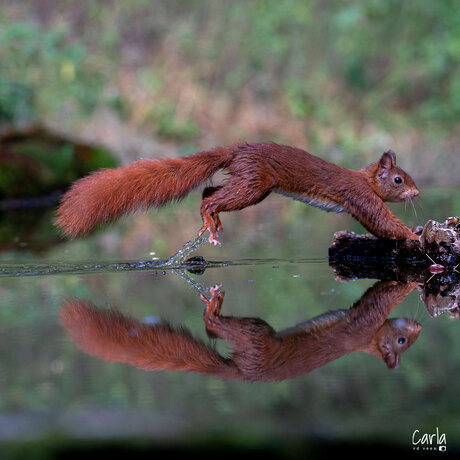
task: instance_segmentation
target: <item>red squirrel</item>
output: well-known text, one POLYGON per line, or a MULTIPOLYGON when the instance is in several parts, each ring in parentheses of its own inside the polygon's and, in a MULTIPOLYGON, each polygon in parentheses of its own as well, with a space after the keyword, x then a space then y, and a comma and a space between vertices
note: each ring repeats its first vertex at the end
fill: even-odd
POLYGON ((64 195, 57 211, 56 225, 69 237, 83 236, 101 224, 116 220, 123 215, 142 209, 161 206, 173 200, 180 200, 219 170, 224 168, 229 176, 222 185, 204 188, 201 209, 203 224, 199 236, 209 230, 209 243, 220 244, 218 233, 223 230, 219 217, 220 212, 239 210, 261 202, 273 191, 328 211, 348 212, 369 231, 379 237, 393 239, 420 239, 404 223, 393 215, 384 203, 410 200, 420 194, 411 176, 397 166, 395 153, 391 150, 384 152, 379 161, 359 170, 349 170, 326 161, 298 148, 270 143, 256 143, 217 148, 194 154, 184 158, 139 160, 130 165, 111 169, 102 169, 76 181, 64 195))
POLYGON ((61 321, 69 337, 83 351, 106 361, 127 363, 143 370, 183 370, 222 378, 249 381, 279 381, 303 375, 344 355, 356 351, 364 351, 382 359, 390 370, 400 365, 400 355, 416 341, 422 326, 412 319, 400 318, 386 319, 392 310, 419 284, 390 281, 380 281, 370 288, 352 308, 330 312, 278 333, 262 319, 222 316, 221 309, 224 295, 219 286, 211 287, 211 298, 201 297, 205 304, 204 321, 208 334, 228 341, 235 349, 229 357, 222 356, 212 347, 195 338, 184 328, 175 329, 167 324, 149 325, 127 317, 115 310, 96 308, 91 302, 74 299, 66 300, 60 310, 61 321))

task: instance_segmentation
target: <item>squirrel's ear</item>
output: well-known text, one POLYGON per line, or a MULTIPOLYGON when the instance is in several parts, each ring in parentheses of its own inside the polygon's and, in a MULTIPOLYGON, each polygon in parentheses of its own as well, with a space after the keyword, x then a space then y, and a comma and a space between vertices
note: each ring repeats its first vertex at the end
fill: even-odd
POLYGON ((379 172, 378 172, 380 177, 385 178, 387 175, 389 170, 396 166, 396 156, 394 151, 390 150, 389 150, 385 152, 384 152, 380 159, 378 163, 379 168, 379 172))
POLYGON ((385 152, 384 152, 379 161, 379 165, 383 168, 387 169, 391 169, 392 167, 396 166, 396 155, 394 151, 393 150, 389 150, 385 152))
POLYGON ((398 352, 393 352, 389 351, 391 352, 382 353, 382 358, 385 363, 389 369, 395 369, 399 367, 400 363, 400 357, 398 352))

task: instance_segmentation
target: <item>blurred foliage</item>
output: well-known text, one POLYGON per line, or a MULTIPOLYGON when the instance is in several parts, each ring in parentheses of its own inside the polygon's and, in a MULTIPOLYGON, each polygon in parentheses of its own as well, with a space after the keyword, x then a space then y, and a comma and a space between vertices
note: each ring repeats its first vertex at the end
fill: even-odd
MULTIPOLYGON (((12 21, 5 10, 0 25, 1 93, 2 116, 10 121, 39 113, 40 117, 75 102, 87 115, 97 104, 106 103, 126 114, 130 112, 130 94, 118 94, 116 88, 121 91, 118 72, 125 66, 136 73, 145 68, 152 74, 149 84, 134 77, 132 90, 137 91, 142 85, 144 104, 150 105, 148 117, 159 124, 159 135, 173 136, 177 129, 171 126, 171 113, 180 101, 174 99, 175 71, 180 71, 197 89, 237 94, 247 90, 257 98, 284 101, 294 118, 311 118, 322 124, 345 120, 350 116, 392 124, 401 120, 396 114, 408 118, 408 123, 437 123, 445 125, 457 123, 460 113, 460 10, 456 0, 437 2, 402 2, 395 0, 343 1, 298 0, 276 3, 267 0, 226 2, 222 0, 212 2, 188 1, 148 2, 136 0, 91 3, 49 2, 38 9, 34 2, 20 1, 24 17, 35 17, 37 23, 12 21), (103 83, 111 89, 112 94, 102 91, 103 83)), ((177 128, 179 138, 196 134, 196 128, 191 121, 177 128)))
POLYGON ((81 109, 84 114, 88 114, 97 102, 102 86, 102 80, 97 72, 93 71, 87 61, 85 48, 81 44, 69 42, 68 30, 64 25, 48 30, 31 23, 8 21, 0 16, 0 59, 2 63, 0 73, 0 123, 22 123, 41 118, 43 113, 66 109, 81 109), (86 61, 86 65, 82 66, 82 61, 86 61))
MULTIPOLYGON (((190 63, 208 59, 213 61, 213 69, 203 69, 202 76, 208 79, 216 69, 226 73, 223 83, 236 89, 249 84, 267 98, 285 90, 293 115, 313 118, 328 122, 334 110, 348 111, 352 108, 366 118, 378 118, 384 120, 394 111, 404 113, 415 120, 457 123, 460 113, 459 85, 460 39, 460 10, 456 1, 434 2, 409 2, 372 0, 364 2, 331 2, 293 0, 276 4, 268 1, 234 2, 227 8, 220 2, 220 11, 200 9, 206 19, 190 21, 188 33, 181 41, 184 51, 183 56, 190 63), (204 45, 202 36, 207 38, 206 46, 185 46, 197 42, 204 45)), ((200 2, 195 2, 192 14, 197 12, 200 2)))
POLYGON ((176 107, 171 101, 164 101, 153 106, 147 115, 146 123, 151 125, 156 126, 157 135, 178 141, 183 141, 191 139, 197 136, 197 126, 192 120, 178 121, 175 119, 176 107))

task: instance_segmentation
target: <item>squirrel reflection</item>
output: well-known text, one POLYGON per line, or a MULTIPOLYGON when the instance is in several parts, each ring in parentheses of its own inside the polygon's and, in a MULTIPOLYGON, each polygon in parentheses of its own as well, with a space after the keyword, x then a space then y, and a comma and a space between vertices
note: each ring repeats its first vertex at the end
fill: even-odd
POLYGON ((366 291, 359 301, 350 308, 326 313, 291 328, 277 332, 262 319, 225 316, 221 314, 224 293, 219 286, 212 287, 210 299, 200 296, 205 304, 204 322, 209 335, 224 339, 232 345, 234 350, 230 357, 222 357, 216 350, 195 338, 187 330, 180 328, 176 329, 167 324, 157 325, 145 324, 125 316, 119 311, 98 309, 89 302, 76 299, 67 299, 60 311, 62 323, 71 339, 82 350, 103 360, 122 362, 146 370, 181 370, 214 376, 225 379, 235 379, 247 381, 279 381, 303 375, 344 355, 356 351, 364 351, 382 359, 390 369, 398 368, 400 361, 400 355, 415 342, 422 327, 416 320, 402 318, 387 319, 390 313, 418 284, 390 281, 380 281, 366 291))

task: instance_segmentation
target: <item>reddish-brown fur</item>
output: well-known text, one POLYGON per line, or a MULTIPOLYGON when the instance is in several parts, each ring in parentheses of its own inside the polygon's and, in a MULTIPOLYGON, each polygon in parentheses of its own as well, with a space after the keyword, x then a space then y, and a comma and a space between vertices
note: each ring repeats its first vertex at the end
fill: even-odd
POLYGON ((223 357, 212 348, 194 338, 184 329, 175 330, 170 325, 147 325, 126 317, 114 310, 99 310, 90 303, 74 299, 68 300, 60 310, 62 322, 70 337, 82 350, 101 359, 126 363, 145 370, 184 370, 229 379, 252 381, 278 381, 303 375, 344 355, 356 351, 364 351, 382 359, 390 369, 398 367, 401 353, 414 344, 422 327, 412 319, 386 319, 392 310, 417 285, 387 281, 379 282, 367 291, 351 309, 333 311, 281 332, 276 332, 263 320, 256 318, 223 317, 220 312, 224 295, 219 286, 211 288, 211 299, 202 298, 206 305, 204 320, 209 334, 226 340, 235 348, 230 357, 223 357), (406 339, 404 343, 397 342, 402 338, 406 339))
POLYGON ((391 213, 383 201, 408 201, 419 194, 411 177, 396 165, 396 157, 392 151, 385 152, 378 162, 358 171, 342 168, 294 147, 267 143, 262 144, 246 144, 212 150, 177 159, 140 160, 129 166, 97 171, 75 182, 63 198, 57 213, 56 224, 69 236, 73 237, 86 235, 94 228, 104 223, 116 220, 123 215, 153 206, 158 207, 172 200, 181 199, 199 185, 207 180, 219 169, 225 169, 229 176, 223 185, 204 189, 201 210, 204 225, 199 234, 209 230, 209 242, 219 244, 218 233, 222 228, 218 214, 222 212, 239 210, 258 203, 275 191, 328 210, 350 212, 367 230, 380 237, 395 239, 419 238, 391 213), (394 177, 402 178, 402 184, 395 184, 394 177))
POLYGON ((84 351, 107 361, 115 361, 129 364, 145 370, 184 370, 208 374, 214 374, 220 370, 226 369, 227 364, 218 353, 192 337, 186 330, 181 329, 177 330, 167 324, 155 325, 148 325, 127 317, 115 310, 102 310, 95 308, 92 303, 74 298, 66 299, 60 310, 61 320, 70 338, 84 351))

